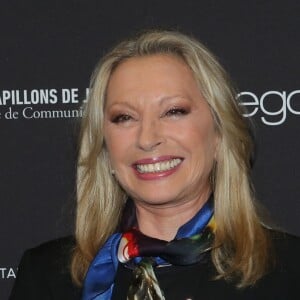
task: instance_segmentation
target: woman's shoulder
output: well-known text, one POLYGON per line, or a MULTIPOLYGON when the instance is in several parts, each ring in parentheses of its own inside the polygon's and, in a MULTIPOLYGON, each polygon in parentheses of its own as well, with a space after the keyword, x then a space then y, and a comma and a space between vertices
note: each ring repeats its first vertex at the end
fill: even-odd
POLYGON ((79 299, 80 289, 73 284, 70 273, 70 268, 72 252, 76 242, 72 236, 69 236, 47 241, 40 244, 25 251, 21 258, 16 279, 12 291, 11 296, 11 300, 20 299, 25 295, 31 299, 48 299, 47 293, 51 294, 54 298, 50 299, 79 299))
POLYGON ((35 256, 36 258, 40 257, 49 256, 55 256, 58 254, 60 254, 64 256, 69 256, 75 246, 75 238, 72 236, 64 236, 66 237, 62 237, 46 241, 26 250, 25 253, 28 253, 35 256))
POLYGON ((298 250, 300 246, 300 236, 296 235, 292 233, 286 232, 288 231, 271 229, 269 230, 271 237, 271 238, 276 247, 277 247, 282 250, 283 250, 287 247, 289 248, 292 246, 296 247, 298 250))
POLYGON ((21 262, 26 259, 31 261, 31 263, 37 266, 42 266, 48 270, 55 268, 60 268, 62 272, 68 272, 69 266, 71 260, 72 252, 74 248, 75 244, 75 239, 71 236, 65 236, 67 237, 62 237, 44 242, 26 250, 23 255, 21 262))
POLYGON ((70 274, 70 267, 72 254, 75 244, 75 239, 71 236, 66 236, 44 242, 40 244, 25 251, 22 258, 20 267, 22 267, 22 262, 24 262, 31 266, 35 266, 36 270, 43 272, 45 269, 50 277, 52 274, 59 275, 70 274))
POLYGON ((284 269, 291 271, 289 272, 295 271, 299 275, 300 265, 300 255, 299 257, 300 249, 300 237, 294 234, 285 231, 279 230, 270 230, 271 237, 272 239, 275 252, 275 260, 280 267, 284 269))

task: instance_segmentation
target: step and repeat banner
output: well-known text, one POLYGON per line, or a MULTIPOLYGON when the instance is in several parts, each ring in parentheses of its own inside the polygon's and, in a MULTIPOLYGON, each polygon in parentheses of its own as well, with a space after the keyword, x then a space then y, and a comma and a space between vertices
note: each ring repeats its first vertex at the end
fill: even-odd
POLYGON ((16 275, 18 263, 24 250, 48 240, 73 233, 75 198, 75 170, 78 129, 82 114, 82 106, 88 93, 90 75, 99 58, 118 41, 140 29, 157 27, 168 29, 178 29, 199 39, 218 56, 221 62, 229 72, 239 88, 238 97, 243 105, 247 106, 248 113, 244 118, 252 118, 255 124, 256 156, 253 172, 253 179, 258 199, 265 205, 275 222, 290 233, 300 235, 300 41, 299 33, 300 23, 300 6, 297 1, 161 1, 69 1, 13 1, 2 1, 0 12, 0 32, 1 36, 0 59, 0 189, 1 193, 0 208, 0 299, 7 299, 16 275))

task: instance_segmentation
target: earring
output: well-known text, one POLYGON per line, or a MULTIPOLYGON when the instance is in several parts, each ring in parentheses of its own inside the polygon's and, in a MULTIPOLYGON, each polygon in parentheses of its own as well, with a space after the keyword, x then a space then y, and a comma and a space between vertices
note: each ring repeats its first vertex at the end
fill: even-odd
POLYGON ((115 175, 115 170, 111 170, 111 174, 114 175, 115 175))

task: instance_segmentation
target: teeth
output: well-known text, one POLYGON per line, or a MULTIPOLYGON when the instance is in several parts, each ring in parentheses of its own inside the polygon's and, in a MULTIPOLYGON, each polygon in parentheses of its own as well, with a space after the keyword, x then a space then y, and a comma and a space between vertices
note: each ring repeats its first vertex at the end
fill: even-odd
POLYGON ((166 171, 171 169, 177 166, 182 160, 178 158, 167 161, 161 162, 157 162, 153 164, 141 164, 136 166, 138 171, 141 173, 150 173, 166 171))

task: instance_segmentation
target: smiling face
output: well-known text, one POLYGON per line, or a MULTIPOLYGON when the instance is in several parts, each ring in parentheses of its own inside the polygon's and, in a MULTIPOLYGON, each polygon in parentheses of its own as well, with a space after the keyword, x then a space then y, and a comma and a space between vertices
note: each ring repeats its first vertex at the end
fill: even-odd
POLYGON ((107 89, 107 95, 104 113, 104 136, 112 167, 115 171, 116 178, 127 193, 132 197, 136 204, 149 205, 158 205, 167 207, 193 201, 198 208, 206 199, 210 191, 209 175, 213 165, 218 139, 210 109, 202 95, 190 69, 181 59, 170 55, 153 55, 143 57, 131 58, 121 63, 112 74, 107 89))

